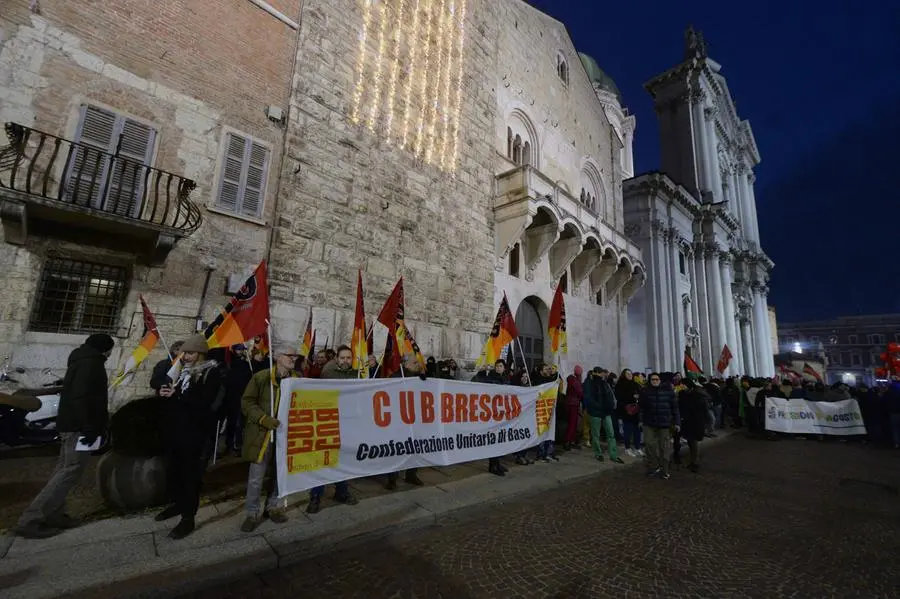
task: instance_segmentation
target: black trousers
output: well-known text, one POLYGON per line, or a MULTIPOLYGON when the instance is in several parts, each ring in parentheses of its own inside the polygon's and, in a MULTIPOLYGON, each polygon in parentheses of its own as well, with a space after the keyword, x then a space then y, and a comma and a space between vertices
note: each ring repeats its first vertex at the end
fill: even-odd
POLYGON ((167 490, 171 502, 176 505, 182 518, 193 519, 198 511, 203 478, 210 456, 211 444, 214 439, 211 432, 217 424, 209 418, 202 418, 176 406, 173 413, 171 434, 168 441, 167 490))

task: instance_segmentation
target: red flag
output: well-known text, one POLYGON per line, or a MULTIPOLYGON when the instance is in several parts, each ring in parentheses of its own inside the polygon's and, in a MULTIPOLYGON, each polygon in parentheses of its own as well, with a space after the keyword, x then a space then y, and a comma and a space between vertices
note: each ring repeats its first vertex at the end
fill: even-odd
POLYGON ((518 337, 518 331, 508 303, 508 300, 504 292, 490 335, 476 364, 476 368, 485 365, 492 365, 500 358, 503 350, 509 343, 518 337))
POLYGON ((722 351, 716 368, 719 373, 720 374, 724 373, 728 366, 733 356, 730 350, 726 344, 725 344, 722 351))
POLYGON ((548 322, 548 333, 551 343, 551 354, 555 356, 558 353, 567 353, 566 313, 562 289, 562 285, 557 285, 550 311, 548 322))
POLYGON ((377 319, 381 323, 388 329, 388 342, 386 346, 382 362, 381 369, 383 376, 388 377, 400 369, 405 336, 403 277, 401 277, 384 305, 377 319))
POLYGON ((358 371, 358 378, 368 378, 368 368, 367 363, 368 349, 364 308, 362 276, 361 277, 361 269, 358 273, 358 282, 356 306, 355 318, 351 340, 352 362, 353 368, 358 371))
POLYGON ((814 377, 818 383, 823 383, 823 380, 821 376, 810 364, 805 362, 803 369, 803 373, 808 374, 814 377))
POLYGON ((263 260, 215 320, 209 324, 205 332, 209 348, 227 347, 243 343, 247 340, 266 333, 269 316, 269 305, 266 261, 263 260))
POLYGON ((686 348, 684 355, 684 366, 685 374, 702 374, 702 370, 696 362, 690 355, 690 354, 686 348))
POLYGON ((154 316, 150 310, 142 295, 138 295, 142 309, 143 315, 144 329, 142 337, 146 335, 148 332, 152 332, 158 336, 158 327, 154 316))
POLYGON ((386 339, 386 343, 379 371, 381 378, 389 378, 399 371, 401 366, 401 359, 400 352, 396 344, 396 336, 388 334, 386 339))

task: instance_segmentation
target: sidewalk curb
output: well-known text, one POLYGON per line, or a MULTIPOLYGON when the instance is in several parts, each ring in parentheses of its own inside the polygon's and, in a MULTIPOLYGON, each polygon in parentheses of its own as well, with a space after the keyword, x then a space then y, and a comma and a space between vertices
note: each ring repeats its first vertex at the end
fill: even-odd
MULTIPOLYGON (((608 461, 599 466, 584 453, 556 464, 531 466, 536 470, 514 470, 525 475, 500 478, 487 473, 441 485, 425 487, 367 499, 355 507, 337 506, 305 519, 298 514, 289 526, 234 537, 225 541, 172 552, 161 555, 157 541, 153 541, 156 557, 145 561, 130 561, 109 567, 89 568, 64 581, 34 580, 35 584, 17 582, 21 577, 53 576, 49 571, 35 572, 34 558, 41 553, 0 560, 0 594, 6 599, 35 599, 46 597, 123 599, 128 598, 173 597, 297 563, 340 547, 348 547, 374 539, 452 522, 454 515, 470 508, 491 505, 524 498, 621 469, 608 461), (13 558, 20 562, 21 570, 6 573, 13 558)), ((116 541, 146 548, 148 540, 145 532, 116 541)), ((0 556, 8 553, 14 537, 0 537, 0 556)), ((704 445, 711 446, 731 437, 731 433, 705 441, 704 445)), ((637 459, 625 463, 627 469, 643 462, 637 459)), ((96 542, 67 549, 89 548, 100 544, 96 542)))

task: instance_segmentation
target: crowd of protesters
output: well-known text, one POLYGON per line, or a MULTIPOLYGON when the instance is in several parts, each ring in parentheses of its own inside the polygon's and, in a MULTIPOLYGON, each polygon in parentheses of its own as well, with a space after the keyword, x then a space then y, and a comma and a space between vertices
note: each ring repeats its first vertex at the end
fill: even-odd
MULTIPOLYGON (((679 373, 641 373, 626 369, 617 375, 600 366, 586 371, 578 364, 567 377, 547 362, 529 369, 520 364, 499 360, 475 373, 472 382, 519 386, 559 383, 556 438, 566 451, 592 450, 595 460, 624 464, 619 446, 626 456, 644 459, 648 476, 668 480, 671 465, 682 465, 682 445, 687 445, 686 467, 696 473, 700 466, 699 443, 727 425, 763 434, 765 397, 830 401, 858 398, 870 442, 900 448, 900 380, 872 389, 838 384, 826 389, 823 385, 774 380, 683 378, 679 373)), ((349 346, 320 351, 308 364, 291 342, 273 342, 270 356, 241 345, 210 351, 204 336, 197 334, 170 347, 171 354, 180 354, 183 368, 174 375, 171 359, 163 359, 154 367, 149 385, 160 398, 166 399, 169 503, 155 518, 160 521, 181 517, 169 536, 178 540, 194 532, 204 474, 215 451, 224 422, 223 452, 232 452, 250 463, 242 531, 251 532, 266 518, 278 523, 288 520, 283 500, 278 501, 272 440, 283 424, 277 419, 281 378, 356 379, 349 346), (262 495, 268 496, 260 514, 262 495)), ((62 442, 60 460, 52 478, 21 517, 14 531, 25 538, 48 538, 80 523, 64 513, 66 495, 80 480, 90 453, 78 450, 78 441, 91 446, 108 428, 106 363, 115 341, 107 335, 93 335, 70 356, 60 401, 58 424, 62 442)), ((424 367, 410 354, 397 375, 452 379, 467 378, 454 360, 426 359, 424 367)), ((517 465, 559 461, 553 439, 513 455, 517 465)), ((346 481, 335 484, 334 500, 351 506, 358 503, 346 481)), ((320 511, 324 487, 310 490, 307 513, 320 511)), ((509 471, 497 457, 488 460, 488 471, 503 477, 509 471)), ((415 469, 406 470, 403 481, 416 487, 423 484, 415 469)), ((386 475, 386 489, 396 490, 399 472, 386 475)), ((369 376, 378 374, 379 365, 375 356, 368 356, 369 376)))

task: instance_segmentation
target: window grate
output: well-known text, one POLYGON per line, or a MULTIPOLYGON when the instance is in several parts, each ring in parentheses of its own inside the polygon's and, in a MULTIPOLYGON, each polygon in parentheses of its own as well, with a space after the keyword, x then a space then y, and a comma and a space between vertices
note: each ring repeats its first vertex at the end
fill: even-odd
POLYGON ((66 333, 114 333, 117 329, 119 316, 126 294, 128 271, 123 267, 51 257, 45 262, 38 288, 31 317, 30 330, 41 332, 66 333))

